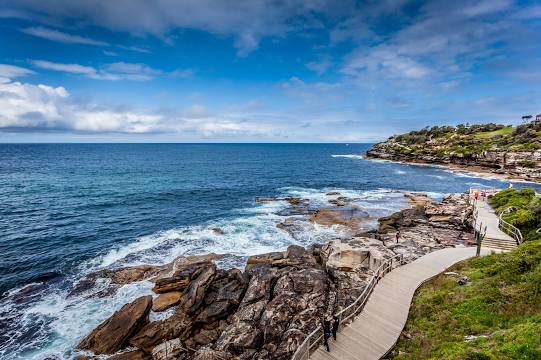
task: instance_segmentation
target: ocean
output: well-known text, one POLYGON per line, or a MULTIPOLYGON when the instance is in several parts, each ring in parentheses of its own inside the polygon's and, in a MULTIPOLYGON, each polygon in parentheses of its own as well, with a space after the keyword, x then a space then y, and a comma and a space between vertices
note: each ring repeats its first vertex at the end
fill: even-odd
POLYGON ((255 197, 304 197, 316 204, 325 204, 327 192, 336 191, 356 199, 357 204, 373 218, 390 214, 408 205, 399 190, 427 192, 437 199, 450 192, 462 192, 471 187, 508 187, 507 181, 448 171, 444 168, 365 160, 361 156, 371 145, 364 144, 0 144, 0 346, 0 359, 74 358, 74 345, 98 324, 125 303, 150 291, 152 284, 146 281, 123 286, 114 294, 68 296, 73 284, 89 273, 105 268, 144 264, 164 264, 179 256, 211 252, 231 254, 221 266, 242 266, 249 255, 285 249, 292 244, 308 245, 342 236, 336 227, 313 226, 295 238, 275 226, 286 217, 279 212, 290 205, 285 202, 257 203, 255 197))

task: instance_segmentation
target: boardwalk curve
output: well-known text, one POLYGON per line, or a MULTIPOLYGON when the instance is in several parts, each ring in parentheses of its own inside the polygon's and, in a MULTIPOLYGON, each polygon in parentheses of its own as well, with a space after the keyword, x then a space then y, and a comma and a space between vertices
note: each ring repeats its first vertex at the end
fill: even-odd
MULTIPOLYGON (((337 341, 330 341, 331 352, 327 352, 321 347, 311 355, 309 359, 324 360, 368 360, 379 359, 384 356, 393 348, 405 325, 414 293, 421 284, 440 273, 449 267, 459 262, 475 256, 476 249, 472 247, 462 247, 460 248, 447 248, 430 253, 410 263, 394 269, 379 282, 363 309, 353 322, 344 327, 339 333, 337 341)), ((487 249, 482 249, 483 254, 489 253, 487 249)))

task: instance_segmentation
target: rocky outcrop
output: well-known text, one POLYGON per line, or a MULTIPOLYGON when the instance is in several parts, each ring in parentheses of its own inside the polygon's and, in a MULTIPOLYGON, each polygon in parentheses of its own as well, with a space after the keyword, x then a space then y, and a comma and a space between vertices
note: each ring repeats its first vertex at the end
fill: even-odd
POLYGON ((137 299, 131 303, 125 305, 91 332, 87 337, 80 342, 78 348, 92 351, 96 354, 111 354, 123 348, 131 336, 141 328, 144 324, 148 322, 148 316, 152 303, 152 296, 145 296, 137 299))
MULTIPOLYGON (((380 219, 378 229, 370 232, 355 232, 351 237, 305 248, 295 245, 289 246, 287 250, 248 257, 245 271, 218 269, 212 261, 213 257, 182 258, 169 265, 168 273, 161 273, 154 278, 156 297, 152 305, 154 311, 168 310, 169 317, 148 323, 149 297, 145 297, 125 306, 91 333, 81 344, 81 348, 93 351, 97 354, 114 352, 131 346, 136 348, 133 359, 143 358, 164 359, 168 356, 183 359, 289 359, 308 333, 319 327, 321 318, 329 316, 352 303, 364 291, 371 276, 385 260, 397 254, 404 254, 405 260, 410 261, 428 252, 444 247, 465 244, 472 240, 470 228, 471 211, 467 208, 465 195, 446 196, 440 204, 421 194, 411 194, 411 200, 413 207, 380 219), (396 231, 400 229, 400 238, 396 240, 396 231)), ((305 222, 312 223, 310 217, 305 222)))
POLYGON ((393 137, 384 142, 373 145, 371 149, 367 151, 366 156, 368 158, 381 159, 402 162, 450 165, 455 165, 465 170, 470 170, 474 172, 489 172, 501 175, 506 175, 512 178, 524 179, 537 182, 541 180, 541 151, 522 151, 518 152, 506 150, 489 150, 465 154, 460 152, 450 151, 446 151, 440 142, 429 142, 425 143, 421 150, 414 146, 403 145, 393 137))

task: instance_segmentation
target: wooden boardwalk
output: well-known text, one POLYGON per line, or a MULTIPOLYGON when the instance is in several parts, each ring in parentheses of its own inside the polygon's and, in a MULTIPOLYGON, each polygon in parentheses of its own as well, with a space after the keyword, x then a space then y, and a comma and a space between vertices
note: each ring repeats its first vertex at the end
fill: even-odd
MULTIPOLYGON (((386 355, 394 346, 404 328, 408 315, 411 302, 416 289, 425 281, 435 276, 454 264, 474 256, 476 251, 475 247, 447 248, 430 253, 410 263, 395 269, 388 274, 378 283, 364 308, 352 323, 342 329, 338 334, 337 341, 330 341, 330 352, 326 351, 321 347, 309 357, 312 359, 321 360, 366 360, 379 359, 386 355)), ((483 249, 482 254, 488 253, 488 249, 483 249)))
POLYGON ((501 231, 498 225, 499 219, 490 205, 485 200, 479 200, 475 202, 475 207, 478 212, 476 224, 476 228, 482 227, 484 229, 486 225, 486 234, 481 245, 487 248, 501 250, 505 251, 512 250, 517 246, 515 239, 501 231))

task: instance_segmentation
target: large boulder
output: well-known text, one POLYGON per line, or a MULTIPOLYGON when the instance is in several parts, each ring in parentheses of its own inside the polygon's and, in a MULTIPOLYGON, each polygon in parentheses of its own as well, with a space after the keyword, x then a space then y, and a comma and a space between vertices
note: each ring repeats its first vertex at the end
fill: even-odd
POLYGON ((129 343, 134 346, 141 349, 147 353, 151 353, 153 348, 164 341, 171 340, 177 338, 184 340, 188 338, 192 328, 193 322, 191 318, 181 311, 177 311, 174 315, 164 320, 155 321, 149 323, 145 326, 134 336, 130 339, 129 343))
POLYGON ((97 327, 84 339, 79 343, 78 348, 92 351, 96 354, 111 354, 123 348, 126 344, 129 338, 148 322, 148 315, 152 305, 152 296, 145 296, 137 299, 130 303, 125 305, 97 327))
POLYGON ((149 360, 150 358, 149 356, 142 351, 138 350, 134 350, 132 351, 125 352, 118 354, 117 354, 107 358, 107 360, 149 360))

